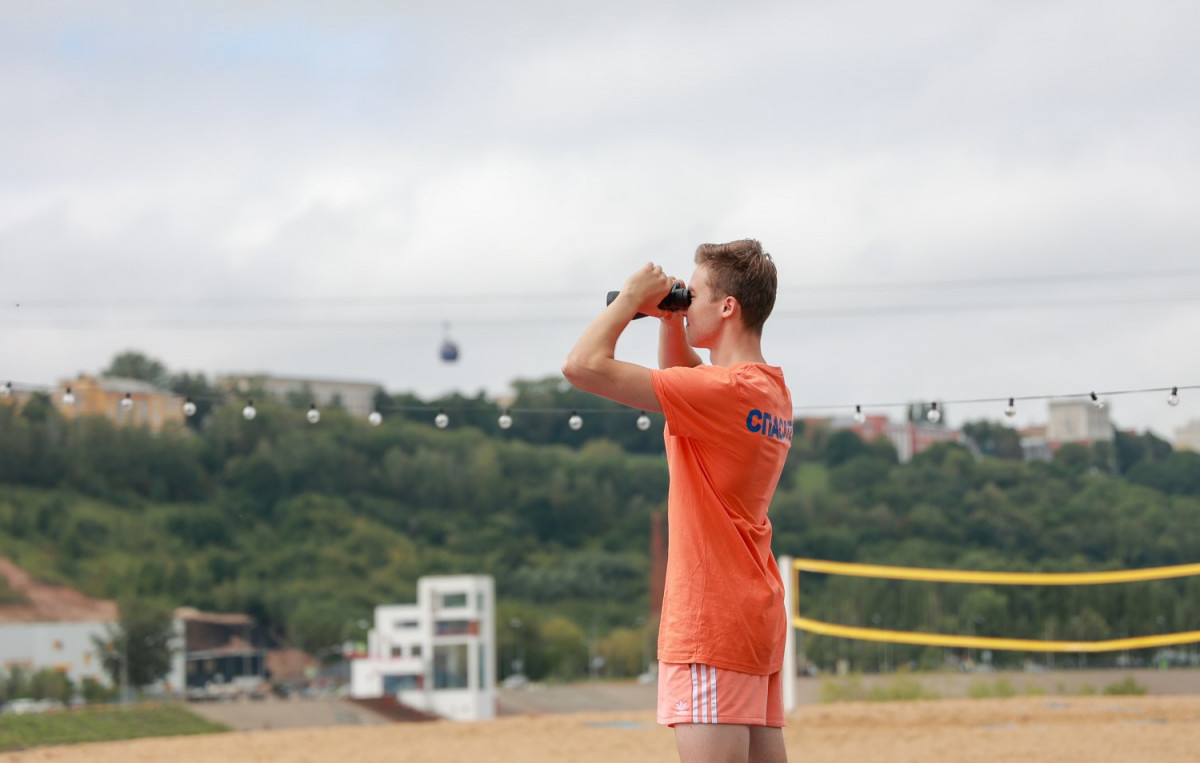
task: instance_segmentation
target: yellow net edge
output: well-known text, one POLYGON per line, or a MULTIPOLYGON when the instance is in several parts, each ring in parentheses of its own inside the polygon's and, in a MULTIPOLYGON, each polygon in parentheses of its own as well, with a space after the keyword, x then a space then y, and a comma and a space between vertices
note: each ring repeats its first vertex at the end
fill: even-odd
POLYGON ((1089 642, 1040 640, 950 635, 905 631, 898 631, 838 625, 799 616, 793 619, 794 626, 808 633, 859 640, 940 647, 984 649, 1015 651, 1072 653, 1096 653, 1173 646, 1200 642, 1200 631, 1192 631, 1089 642))
MULTIPOLYGON (((941 647, 1041 652, 1094 653, 1173 646, 1200 642, 1200 630, 1098 641, 1061 641, 936 634, 911 631, 899 631, 839 625, 796 615, 793 619, 794 627, 810 633, 857 640, 941 647)), ((803 571, 851 576, 935 582, 1028 585, 1087 585, 1167 579, 1200 574, 1200 564, 1130 570, 1083 573, 1015 573, 899 567, 796 558, 792 563, 794 574, 803 571)), ((799 585, 795 594, 799 598, 799 585)))
POLYGON ((1157 580, 1200 575, 1200 564, 1193 564, 1141 569, 1078 573, 1023 573, 902 567, 807 559, 794 559, 791 564, 796 572, 812 572, 859 577, 935 582, 1022 585, 1090 585, 1157 580))

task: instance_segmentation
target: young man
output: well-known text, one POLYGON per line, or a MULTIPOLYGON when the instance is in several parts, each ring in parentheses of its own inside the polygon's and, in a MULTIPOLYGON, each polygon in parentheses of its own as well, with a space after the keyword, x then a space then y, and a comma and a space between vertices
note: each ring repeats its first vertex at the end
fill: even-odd
POLYGON ((761 331, 776 301, 777 277, 774 263, 755 240, 702 245, 696 250, 690 307, 675 314, 656 307, 676 281, 651 262, 629 277, 619 295, 584 332, 564 363, 563 373, 575 387, 640 409, 664 412, 670 483, 668 506, 669 547, 666 584, 659 635, 659 723, 674 727, 681 761, 787 761, 783 738, 782 680, 795 680, 781 675, 786 629, 782 581, 770 547, 772 531, 766 514, 792 439, 792 403, 780 368, 767 365, 761 352, 761 331), (659 371, 614 359, 618 337, 637 312, 660 318, 659 371), (694 348, 709 349, 711 365, 703 365, 694 348))

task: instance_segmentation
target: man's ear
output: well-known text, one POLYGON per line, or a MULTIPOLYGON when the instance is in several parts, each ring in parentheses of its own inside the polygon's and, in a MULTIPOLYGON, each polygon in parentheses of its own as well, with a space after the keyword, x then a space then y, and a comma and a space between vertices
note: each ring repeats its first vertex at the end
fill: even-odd
POLYGON ((722 300, 721 313, 722 318, 726 318, 733 317, 740 306, 739 306, 735 297, 731 296, 727 296, 722 300))

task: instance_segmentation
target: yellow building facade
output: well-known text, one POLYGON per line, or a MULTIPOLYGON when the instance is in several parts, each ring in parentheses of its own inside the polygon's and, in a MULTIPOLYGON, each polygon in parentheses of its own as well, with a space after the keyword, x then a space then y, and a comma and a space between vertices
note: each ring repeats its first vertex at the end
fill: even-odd
POLYGON ((102 416, 118 423, 141 427, 157 432, 169 425, 184 425, 186 417, 183 411, 184 398, 143 381, 116 377, 94 377, 82 375, 76 379, 60 382, 52 401, 65 418, 72 419, 78 416, 102 416))

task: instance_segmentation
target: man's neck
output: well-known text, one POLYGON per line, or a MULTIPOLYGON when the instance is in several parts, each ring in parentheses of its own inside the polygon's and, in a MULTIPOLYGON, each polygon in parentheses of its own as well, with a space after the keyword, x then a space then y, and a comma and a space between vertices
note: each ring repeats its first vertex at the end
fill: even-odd
POLYGON ((710 349, 710 365, 727 367, 743 363, 765 363, 761 348, 761 336, 744 331, 728 331, 710 349))

